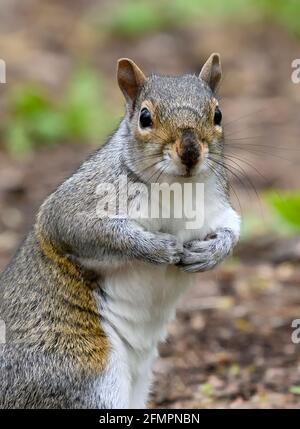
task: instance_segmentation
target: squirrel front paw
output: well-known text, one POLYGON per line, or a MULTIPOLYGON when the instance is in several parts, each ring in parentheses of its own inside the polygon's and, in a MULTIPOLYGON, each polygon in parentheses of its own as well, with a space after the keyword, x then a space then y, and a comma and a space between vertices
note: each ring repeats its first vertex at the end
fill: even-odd
POLYGON ((178 265, 183 271, 190 272, 203 272, 212 269, 224 260, 225 257, 229 255, 234 246, 236 239, 234 234, 230 229, 225 229, 219 231, 213 235, 204 240, 194 240, 184 244, 184 253, 178 265))
POLYGON ((183 245, 179 243, 176 237, 172 235, 164 233, 150 233, 147 240, 148 247, 147 252, 144 256, 147 261, 156 264, 165 264, 174 265, 179 263, 184 254, 183 245))

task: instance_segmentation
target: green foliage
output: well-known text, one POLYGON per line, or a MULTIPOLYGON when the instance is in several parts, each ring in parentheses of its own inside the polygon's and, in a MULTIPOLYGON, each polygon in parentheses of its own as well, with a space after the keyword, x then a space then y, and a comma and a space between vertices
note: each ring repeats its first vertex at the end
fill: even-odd
POLYGON ((10 107, 5 127, 2 131, 9 151, 16 155, 22 155, 40 145, 50 145, 59 143, 70 139, 88 142, 101 138, 112 127, 115 115, 110 110, 103 101, 104 98, 100 81, 92 70, 82 69, 74 73, 63 97, 59 101, 54 101, 46 90, 40 87, 25 85, 18 87, 12 94, 10 100, 10 107))
POLYGON ((55 112, 55 107, 44 93, 42 89, 31 86, 23 86, 16 89, 11 96, 9 116, 7 121, 5 121, 5 128, 3 131, 8 149, 15 154, 22 154, 28 152, 34 146, 36 142, 50 142, 54 139, 59 137, 57 126, 54 120, 55 112), (53 126, 49 125, 53 122, 53 126))
POLYGON ((66 128, 71 136, 76 138, 83 139, 92 140, 104 135, 111 127, 114 120, 110 118, 116 116, 111 112, 103 101, 104 97, 100 81, 94 73, 88 70, 80 70, 72 78, 62 106, 62 111, 66 128))
POLYGON ((280 195, 276 191, 272 191, 264 195, 265 201, 270 205, 280 219, 294 231, 300 232, 300 192, 287 192, 280 195))
POLYGON ((289 388, 289 392, 295 395, 300 395, 300 386, 296 385, 294 385, 289 388))
POLYGON ((108 16, 101 16, 101 28, 111 33, 124 37, 132 38, 151 32, 160 31, 172 28, 176 28, 181 25, 192 21, 196 22, 200 19, 213 20, 219 19, 236 18, 240 20, 253 19, 267 19, 283 25, 289 30, 300 35, 299 17, 300 15, 300 0, 192 0, 124 0, 115 7, 111 9, 108 16))
POLYGON ((118 35, 130 37, 135 37, 142 34, 159 30, 169 26, 170 25, 169 18, 169 14, 165 11, 163 3, 150 2, 142 0, 138 2, 134 1, 130 1, 122 3, 117 10, 114 10, 114 17, 109 21, 108 26, 111 32, 118 35))
POLYGON ((225 2, 222 0, 135 0, 125 0, 112 10, 111 16, 107 18, 106 26, 106 30, 114 34, 124 37, 136 37, 143 34, 177 27, 184 23, 193 19, 195 20, 201 17, 211 18, 222 17, 243 12, 244 8, 248 6, 251 2, 248 0, 228 0, 225 2))
POLYGON ((284 26, 290 31, 300 37, 300 27, 299 23, 300 9, 300 4, 299 0, 255 0, 255 3, 258 9, 263 13, 265 17, 272 21, 276 21, 284 26))

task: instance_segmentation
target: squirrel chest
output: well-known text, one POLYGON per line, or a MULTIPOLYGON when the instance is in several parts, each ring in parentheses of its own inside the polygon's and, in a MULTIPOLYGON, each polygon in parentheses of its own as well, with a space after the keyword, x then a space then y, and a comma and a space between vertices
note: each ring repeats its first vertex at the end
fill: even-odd
MULTIPOLYGON (((131 383, 132 389, 131 395, 133 403, 137 404, 139 397, 143 397, 143 386, 147 385, 147 381, 151 376, 151 368, 157 353, 157 343, 165 339, 167 332, 167 324, 175 315, 176 305, 181 295, 191 286, 197 282, 197 277, 181 271, 175 266, 159 266, 137 261, 130 261, 117 269, 107 271, 101 283, 101 289, 105 293, 100 296, 99 291, 95 291, 95 296, 98 303, 103 327, 109 333, 112 328, 115 335, 113 345, 118 354, 123 356, 131 383)), ((226 212, 226 208, 219 202, 212 184, 207 183, 207 192, 204 196, 205 212, 206 216, 203 220, 203 225, 198 229, 187 229, 185 224, 192 219, 184 218, 178 219, 165 219, 161 217, 154 219, 141 216, 138 222, 146 229, 154 232, 159 231, 175 235, 182 243, 197 238, 203 238, 214 229, 219 220, 226 212)), ((148 208, 148 201, 139 198, 139 212, 143 214, 143 208, 148 208)), ((175 206, 171 204, 171 218, 175 206)), ((191 192, 186 198, 194 198, 191 192)))

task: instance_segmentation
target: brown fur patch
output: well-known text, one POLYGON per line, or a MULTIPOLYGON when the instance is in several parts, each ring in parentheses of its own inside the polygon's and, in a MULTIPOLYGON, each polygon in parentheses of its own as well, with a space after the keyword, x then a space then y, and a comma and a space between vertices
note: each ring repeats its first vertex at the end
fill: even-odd
POLYGON ((57 250, 55 246, 38 231, 37 236, 40 249, 49 262, 47 268, 49 279, 53 285, 52 295, 55 308, 51 308, 51 327, 45 326, 47 332, 43 332, 43 328, 39 327, 37 331, 30 334, 34 343, 39 345, 39 342, 34 341, 34 337, 42 336, 43 346, 45 350, 67 357, 73 364, 86 371, 90 371, 94 373, 99 373, 106 367, 107 363, 109 348, 109 342, 100 324, 99 318, 100 318, 92 291, 92 284, 84 276, 80 269, 71 261, 57 250))

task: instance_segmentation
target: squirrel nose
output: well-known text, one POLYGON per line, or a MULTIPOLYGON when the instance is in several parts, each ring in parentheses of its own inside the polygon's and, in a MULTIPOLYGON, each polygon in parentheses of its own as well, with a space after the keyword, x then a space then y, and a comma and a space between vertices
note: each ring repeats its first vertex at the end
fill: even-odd
POLYGON ((181 161, 186 167, 189 170, 196 165, 199 160, 200 156, 200 146, 197 137, 192 129, 184 129, 182 132, 181 145, 180 155, 181 161))

